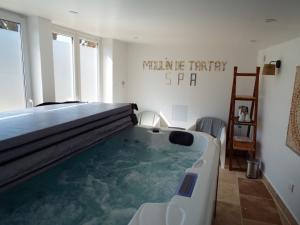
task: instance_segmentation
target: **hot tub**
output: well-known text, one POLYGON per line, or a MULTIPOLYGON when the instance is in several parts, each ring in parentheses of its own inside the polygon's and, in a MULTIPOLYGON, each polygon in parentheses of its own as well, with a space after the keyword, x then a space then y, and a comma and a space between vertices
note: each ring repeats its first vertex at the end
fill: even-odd
POLYGON ((215 201, 220 147, 218 142, 208 135, 196 132, 190 132, 194 138, 193 145, 187 146, 170 143, 169 138, 171 130, 161 129, 154 133, 152 129, 139 127, 129 127, 109 139, 86 150, 34 177, 10 189, 0 193, 0 225, 28 224, 37 225, 72 225, 78 224, 91 225, 127 225, 174 225, 178 224, 195 225, 207 225, 212 223, 215 201))

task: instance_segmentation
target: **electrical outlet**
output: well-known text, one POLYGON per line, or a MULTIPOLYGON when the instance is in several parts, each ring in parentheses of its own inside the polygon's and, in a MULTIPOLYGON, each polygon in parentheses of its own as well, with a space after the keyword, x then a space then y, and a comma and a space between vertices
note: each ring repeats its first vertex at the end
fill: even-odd
POLYGON ((294 191, 295 185, 291 183, 288 185, 289 192, 290 191, 292 194, 294 191))

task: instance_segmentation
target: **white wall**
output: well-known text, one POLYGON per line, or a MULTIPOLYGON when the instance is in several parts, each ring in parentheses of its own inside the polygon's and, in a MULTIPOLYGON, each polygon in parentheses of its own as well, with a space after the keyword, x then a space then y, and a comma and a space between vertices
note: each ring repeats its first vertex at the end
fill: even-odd
POLYGON ((101 86, 101 100, 106 103, 112 103, 113 101, 113 41, 112 39, 108 39, 104 38, 102 44, 102 57, 101 57, 103 61, 102 65, 102 69, 101 86))
POLYGON ((32 89, 32 93, 34 105, 44 102, 49 101, 55 101, 55 97, 53 63, 52 35, 52 25, 51 21, 40 17, 30 16, 28 19, 28 36, 30 57, 32 89))
POLYGON ((41 64, 40 55, 41 55, 39 43, 39 36, 38 21, 37 17, 28 17, 28 27, 27 25, 28 31, 28 40, 29 44, 30 60, 31 74, 31 78, 32 96, 34 104, 38 104, 42 102, 43 102, 43 92, 42 81, 41 68, 41 64))
POLYGON ((128 44, 124 42, 116 40, 114 40, 113 53, 113 102, 116 103, 120 103, 127 102, 127 91, 128 71, 128 59, 127 61, 128 53, 128 44))
POLYGON ((42 75, 44 102, 49 101, 54 101, 55 99, 55 92, 52 92, 55 90, 54 81, 53 53, 52 38, 52 28, 53 26, 50 20, 42 18, 39 18, 40 40, 40 46, 42 53, 41 55, 42 75))
POLYGON ((110 39, 104 38, 102 44, 102 50, 103 48, 102 57, 103 61, 102 68, 103 66, 102 74, 103 72, 102 83, 102 101, 109 103, 118 103, 127 102, 127 77, 128 69, 127 64, 128 48, 128 43, 117 40, 110 39))
POLYGON ((286 139, 293 88, 296 70, 296 66, 300 64, 300 38, 277 45, 260 51, 258 59, 259 64, 263 65, 264 55, 266 58, 266 62, 279 59, 282 60, 282 67, 278 75, 274 76, 263 76, 262 83, 260 107, 260 122, 261 126, 259 134, 259 140, 261 144, 260 153, 263 165, 263 171, 266 176, 300 224, 300 156, 286 146, 286 139), (295 188, 292 194, 288 188, 289 183, 295 184, 295 188))
MULTIPOLYGON (((136 102, 141 110, 153 110, 162 113, 171 124, 171 126, 189 127, 199 118, 205 116, 212 116, 220 118, 227 122, 232 83, 233 75, 233 67, 238 66, 240 72, 255 72, 256 68, 257 50, 255 45, 245 43, 243 46, 227 46, 201 47, 196 45, 192 46, 154 46, 138 44, 130 44, 128 48, 128 101, 132 102, 136 102), (185 71, 185 79, 181 85, 177 86, 177 76, 178 72, 172 72, 170 76, 172 76, 172 84, 167 86, 164 71, 153 71, 143 70, 143 60, 163 60, 166 58, 173 60, 223 60, 227 61, 226 72, 198 72, 196 87, 190 87, 188 77, 190 74, 187 67, 185 71), (181 118, 180 121, 173 120, 172 111, 172 105, 187 106, 187 118, 181 118)), ((253 93, 248 91, 253 87, 246 81, 240 85, 240 93, 249 94, 253 93)))

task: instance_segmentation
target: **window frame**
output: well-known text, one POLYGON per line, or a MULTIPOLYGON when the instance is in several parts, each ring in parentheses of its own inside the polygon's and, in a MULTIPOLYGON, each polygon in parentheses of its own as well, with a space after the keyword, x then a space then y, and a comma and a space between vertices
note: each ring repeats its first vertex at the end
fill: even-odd
POLYGON ((74 91, 74 96, 75 100, 82 100, 81 96, 80 73, 80 39, 85 39, 91 41, 96 42, 98 47, 98 51, 97 80, 98 81, 97 88, 97 100, 100 101, 102 100, 101 91, 101 69, 102 67, 101 60, 102 38, 92 35, 81 32, 68 28, 53 24, 52 31, 52 33, 59 33, 63 35, 69 36, 73 38, 73 67, 74 85, 73 83, 74 91))
POLYGON ((27 21, 25 16, 15 13, 1 9, 0 10, 0 18, 6 20, 21 24, 20 25, 20 29, 21 47, 22 58, 23 70, 22 68, 23 74, 23 82, 24 92, 25 108, 32 107, 32 99, 31 80, 30 73, 29 50, 29 46, 27 30, 27 21))

